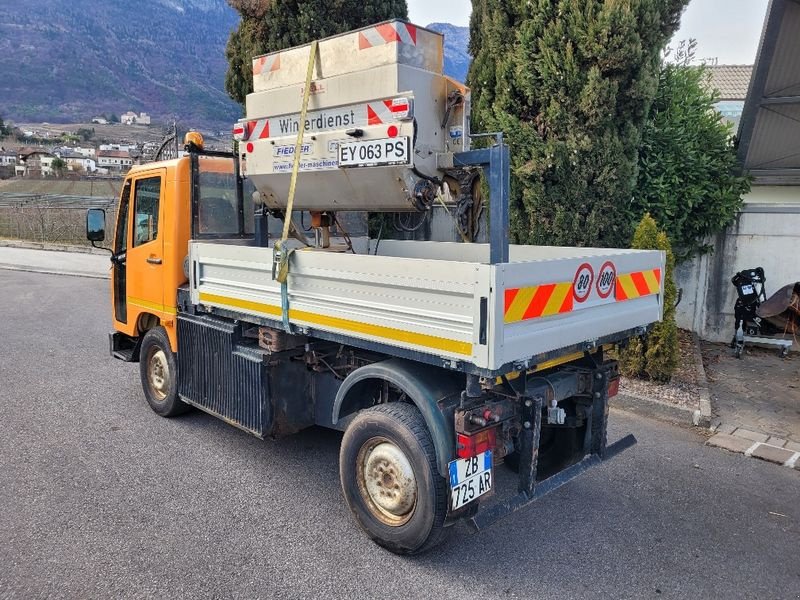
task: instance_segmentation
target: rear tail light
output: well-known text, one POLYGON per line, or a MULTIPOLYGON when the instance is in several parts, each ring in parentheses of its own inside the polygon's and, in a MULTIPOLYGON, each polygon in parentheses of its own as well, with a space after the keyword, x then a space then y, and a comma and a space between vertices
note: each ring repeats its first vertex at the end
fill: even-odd
POLYGON ((493 450, 496 444, 496 429, 493 427, 470 435, 461 433, 457 433, 457 446, 456 451, 458 458, 468 458, 479 454, 488 450, 493 450))
POLYGON ((615 378, 610 380, 608 386, 608 397, 610 398, 617 395, 619 393, 620 383, 620 377, 615 378))

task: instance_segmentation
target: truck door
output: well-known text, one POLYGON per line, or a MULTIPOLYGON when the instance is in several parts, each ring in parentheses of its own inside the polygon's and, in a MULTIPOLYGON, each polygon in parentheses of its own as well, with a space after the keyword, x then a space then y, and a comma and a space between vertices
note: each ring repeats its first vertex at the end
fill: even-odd
POLYGON ((128 219, 130 208, 131 182, 128 178, 125 182, 121 193, 113 245, 112 266, 112 284, 114 308, 114 317, 117 322, 127 324, 126 254, 129 242, 128 227, 128 219))
POLYGON ((126 294, 131 326, 136 323, 141 312, 153 313, 160 317, 164 310, 164 237, 166 232, 163 227, 165 207, 163 201, 166 169, 156 170, 140 173, 131 179, 130 233, 126 261, 126 294))

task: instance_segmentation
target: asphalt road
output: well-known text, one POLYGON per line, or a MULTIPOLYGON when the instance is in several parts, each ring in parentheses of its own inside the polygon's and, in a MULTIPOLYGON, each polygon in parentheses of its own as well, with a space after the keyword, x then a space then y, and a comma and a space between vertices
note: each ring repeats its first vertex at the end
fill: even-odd
POLYGON ((800 472, 704 446, 701 435, 619 412, 612 413, 612 440, 634 431, 640 444, 487 531, 473 534, 464 526, 453 527, 447 544, 421 557, 399 558, 373 545, 356 527, 340 494, 337 466, 340 434, 316 429, 276 442, 263 442, 199 412, 176 419, 164 420, 150 411, 139 388, 137 368, 108 358, 106 334, 110 326, 106 281, 0 270, 0 597, 325 598, 800 598, 800 472))

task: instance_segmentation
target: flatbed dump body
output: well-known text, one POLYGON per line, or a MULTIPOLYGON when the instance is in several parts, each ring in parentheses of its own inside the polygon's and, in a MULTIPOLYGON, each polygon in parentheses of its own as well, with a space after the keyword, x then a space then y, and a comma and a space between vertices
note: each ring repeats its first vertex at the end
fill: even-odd
MULTIPOLYGON (((664 253, 651 251, 551 247, 510 246, 510 262, 489 265, 489 245, 437 242, 381 241, 376 255, 322 252, 313 250, 297 251, 292 255, 288 283, 289 322, 299 331, 370 348, 378 346, 435 364, 472 371, 487 376, 499 375, 579 350, 591 350, 602 344, 619 341, 662 318, 661 274, 664 268, 664 253)), ((282 327, 281 284, 272 279, 273 249, 228 244, 191 242, 191 301, 206 308, 223 310, 242 319, 260 318, 282 327)))

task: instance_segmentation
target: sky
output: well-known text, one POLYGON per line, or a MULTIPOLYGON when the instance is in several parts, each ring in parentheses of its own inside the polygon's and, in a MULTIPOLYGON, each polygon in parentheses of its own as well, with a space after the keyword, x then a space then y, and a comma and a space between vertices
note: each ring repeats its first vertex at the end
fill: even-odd
MULTIPOLYGON (((697 59, 706 60, 716 59, 719 64, 753 64, 755 58, 768 0, 691 0, 682 18, 681 27, 673 39, 673 44, 680 40, 695 38, 698 43, 696 54, 697 59)), ((408 0, 410 21, 424 26, 432 22, 446 22, 461 26, 468 25, 471 0, 408 0)))

